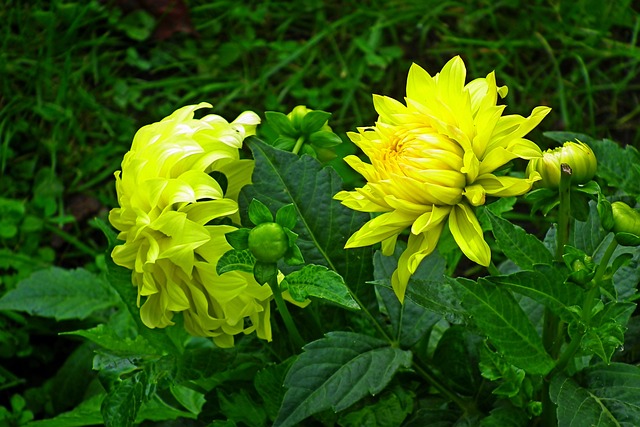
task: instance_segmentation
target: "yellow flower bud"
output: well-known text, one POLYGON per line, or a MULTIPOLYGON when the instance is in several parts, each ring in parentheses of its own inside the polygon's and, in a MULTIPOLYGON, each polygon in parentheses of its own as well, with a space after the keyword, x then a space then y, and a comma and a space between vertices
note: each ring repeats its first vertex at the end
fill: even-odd
POLYGON ((589 146, 579 141, 576 142, 568 141, 563 146, 548 150, 544 152, 542 157, 533 159, 529 163, 526 173, 530 174, 534 171, 538 172, 542 179, 538 182, 538 186, 550 188, 558 188, 560 181, 560 168, 561 164, 568 164, 572 170, 571 181, 576 184, 583 184, 591 180, 595 174, 597 166, 596 158, 593 152, 589 146))

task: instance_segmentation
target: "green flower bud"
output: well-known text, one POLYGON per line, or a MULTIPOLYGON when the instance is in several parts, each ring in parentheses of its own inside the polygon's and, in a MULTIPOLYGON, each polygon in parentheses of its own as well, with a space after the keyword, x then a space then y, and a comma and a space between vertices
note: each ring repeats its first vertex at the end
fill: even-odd
MULTIPOLYGON (((306 115, 309 113, 316 111, 317 110, 312 110, 303 105, 300 105, 293 108, 293 109, 287 116, 296 130, 301 130, 303 127, 303 121, 306 115)), ((328 120, 317 130, 321 131, 332 132, 332 128, 328 124, 328 120)))
POLYGON ((640 212, 632 208, 625 203, 619 201, 611 204, 614 225, 613 226, 613 232, 616 233, 616 239, 621 245, 630 246, 637 246, 640 242, 640 212))
POLYGON ((591 180, 595 174, 597 166, 597 161, 595 155, 589 146, 579 141, 576 142, 568 141, 563 146, 548 150, 544 152, 542 157, 532 159, 527 168, 527 173, 530 175, 533 171, 537 171, 540 175, 542 179, 539 181, 538 186, 549 188, 558 188, 560 183, 561 169, 561 164, 567 164, 571 167, 572 171, 571 179, 573 184, 583 184, 591 180))
POLYGON ((282 226, 276 223, 270 222, 266 222, 258 225, 249 232, 248 241, 248 248, 257 260, 266 263, 274 263, 284 256, 289 247, 289 240, 282 226))

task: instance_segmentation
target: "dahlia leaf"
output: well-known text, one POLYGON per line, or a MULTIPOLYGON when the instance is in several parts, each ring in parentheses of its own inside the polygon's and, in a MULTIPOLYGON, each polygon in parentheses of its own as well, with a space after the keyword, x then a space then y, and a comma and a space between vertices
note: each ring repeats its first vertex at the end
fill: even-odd
POLYGON ((564 283, 568 276, 566 270, 562 270, 546 265, 538 265, 533 267, 534 271, 522 271, 506 276, 494 276, 487 279, 491 283, 503 286, 515 292, 528 297, 547 307, 564 321, 569 322, 574 319, 574 314, 567 308, 582 304, 584 297, 584 290, 574 283, 564 283))
POLYGON ((553 256, 543 243, 520 227, 515 225, 510 222, 495 215, 489 210, 485 211, 491 222, 493 233, 500 247, 507 257, 522 269, 528 270, 532 269, 535 264, 553 264, 553 256))
POLYGON ((145 372, 141 371, 130 377, 123 380, 114 387, 107 395, 103 401, 101 407, 101 412, 104 419, 104 423, 106 427, 124 427, 133 426, 140 408, 145 398, 145 390, 148 386, 147 381, 148 378, 145 372))
POLYGON ((323 338, 310 343, 304 347, 304 351, 293 364, 284 382, 287 391, 278 417, 274 423, 274 427, 285 427, 297 425, 301 421, 318 412, 329 409, 337 412, 347 408, 369 394, 376 394, 383 390, 399 369, 410 367, 412 358, 411 352, 392 347, 385 341, 352 332, 330 332, 323 338))
POLYGON ((467 278, 448 279, 452 285, 457 287, 460 292, 463 306, 469 313, 480 330, 488 336, 491 342, 507 361, 531 374, 538 375, 545 375, 553 368, 554 362, 544 349, 541 338, 525 313, 511 294, 505 289, 481 278, 477 283, 467 278))
POLYGON ((282 284, 283 289, 287 289, 293 299, 299 302, 303 302, 309 297, 314 297, 330 301, 344 307, 356 310, 360 308, 356 301, 352 298, 347 287, 344 282, 343 278, 335 272, 327 269, 326 267, 317 265, 308 265, 299 270, 287 275, 282 284))
MULTIPOLYGON (((244 187, 240 195, 240 210, 243 215, 243 223, 247 220, 246 213, 247 207, 252 198, 258 198, 268 205, 272 211, 291 203, 295 207, 298 220, 293 231, 299 235, 297 242, 307 263, 326 266, 340 274, 350 288, 357 294, 363 293, 358 287, 371 279, 372 248, 343 249, 347 239, 369 219, 369 215, 351 210, 341 205, 339 201, 333 199, 333 195, 342 189, 342 182, 338 174, 329 167, 325 167, 316 159, 306 156, 299 156, 270 147, 256 138, 250 138, 245 141, 251 149, 256 163, 252 179, 253 185, 244 187)), ((371 299, 373 290, 369 287, 364 290, 371 299)))
POLYGON ((127 337, 123 338, 118 335, 114 329, 104 324, 101 324, 90 329, 63 333, 61 334, 77 335, 86 338, 102 347, 112 353, 122 355, 135 355, 140 358, 143 355, 156 355, 161 354, 158 350, 147 341, 143 336, 139 335, 132 339, 127 337))
POLYGON ((556 376, 551 380, 550 394, 552 401, 557 404, 558 425, 585 425, 601 427, 633 426, 640 416, 640 368, 627 364, 613 363, 608 365, 601 364, 586 368, 583 383, 584 387, 572 379, 564 376, 556 376))
POLYGON ((305 134, 310 134, 320 130, 327 122, 331 117, 332 113, 316 110, 307 113, 304 117, 301 124, 301 131, 305 134))
POLYGON ((108 285, 104 279, 84 269, 67 270, 57 267, 51 267, 44 270, 37 271, 17 284, 16 288, 6 293, 0 301, 0 310, 9 310, 24 311, 32 315, 55 318, 56 320, 79 319, 85 319, 96 311, 112 307, 118 304, 118 297, 108 285))
POLYGON ((244 250, 228 250, 218 261, 216 268, 217 274, 221 275, 227 272, 237 270, 252 273, 256 261, 250 250, 246 249, 244 250))

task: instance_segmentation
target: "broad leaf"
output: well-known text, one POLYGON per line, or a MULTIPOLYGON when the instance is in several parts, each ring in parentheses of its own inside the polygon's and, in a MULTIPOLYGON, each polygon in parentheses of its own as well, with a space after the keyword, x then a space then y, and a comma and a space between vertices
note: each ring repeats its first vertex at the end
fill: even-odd
POLYGON ((24 311, 32 315, 55 318, 56 320, 77 319, 83 319, 90 316, 93 312, 115 306, 118 302, 118 297, 103 279, 84 269, 68 270, 56 267, 52 267, 48 269, 37 271, 27 278, 18 283, 17 287, 6 294, 0 301, 0 310, 9 310, 24 311))
MULTIPOLYGON (((342 187, 341 179, 333 169, 324 166, 314 158, 307 156, 298 157, 294 154, 275 149, 265 144, 256 138, 251 138, 246 141, 252 151, 256 164, 252 178, 253 185, 244 187, 240 195, 241 214, 245 215, 248 205, 252 198, 257 198, 267 204, 273 212, 286 204, 292 203, 296 209, 298 220, 294 230, 299 236, 297 243, 305 257, 306 263, 323 265, 339 273, 348 285, 356 294, 372 292, 368 289, 359 289, 366 281, 371 279, 371 264, 372 252, 371 248, 343 249, 347 239, 369 219, 369 215, 350 210, 332 198, 342 187)), ((244 215, 243 222, 248 219, 244 215)))
POLYGON ((535 264, 553 264, 553 256, 541 241, 520 227, 515 225, 510 222, 495 215, 490 210, 486 210, 486 213, 491 222, 493 233, 500 247, 507 257, 522 269, 527 270, 532 269, 535 264))
POLYGON ((483 418, 478 427, 526 427, 529 423, 529 417, 524 410, 513 406, 502 406, 492 410, 489 416, 483 418))
POLYGON ((512 295, 504 289, 484 279, 480 279, 477 283, 467 279, 459 278, 449 280, 451 284, 459 287, 462 298, 462 305, 470 313, 475 323, 489 338, 491 342, 505 357, 509 362, 529 373, 544 375, 550 371, 554 364, 552 359, 545 351, 540 337, 528 318, 512 295))
POLYGON ((384 388, 400 368, 410 366, 412 357, 410 352, 391 347, 384 341, 360 334, 348 332, 330 332, 325 338, 312 342, 304 347, 304 353, 300 355, 291 368, 285 380, 286 392, 282 407, 274 425, 280 427, 293 426, 311 415, 330 408, 336 412, 347 408, 368 394, 377 394, 384 388))
POLYGON ((309 297, 313 297, 323 299, 351 309, 358 309, 360 308, 356 301, 351 297, 350 293, 341 276, 335 272, 327 269, 326 267, 317 265, 306 265, 305 267, 286 276, 281 285, 283 289, 289 290, 291 297, 297 301, 302 302, 309 297))
POLYGON ((175 381, 179 383, 187 381, 195 381, 213 376, 216 373, 228 370, 233 363, 236 357, 236 349, 225 349, 213 347, 205 348, 190 348, 185 350, 183 354, 178 357, 176 361, 176 371, 175 381))
POLYGON ((128 427, 133 425, 145 397, 145 390, 147 386, 147 377, 145 373, 141 371, 117 384, 113 389, 109 391, 102 403, 101 410, 106 427, 128 427))
POLYGON ((566 309, 569 307, 583 303, 584 294, 584 290, 578 286, 572 283, 564 283, 567 277, 566 271, 546 265, 537 265, 533 271, 523 271, 505 276, 497 276, 489 277, 487 280, 498 285, 504 286, 515 292, 528 297, 547 307, 564 320, 568 322, 574 318, 574 314, 566 309))
POLYGON ((264 408, 268 416, 272 422, 276 418, 284 397, 285 391, 283 387, 284 380, 289 369, 294 359, 290 358, 277 365, 272 365, 268 366, 256 373, 255 377, 253 382, 256 390, 264 402, 264 408))
POLYGON ((229 419, 243 423, 248 426, 257 427, 261 427, 266 425, 267 415, 264 408, 259 404, 255 402, 249 394, 246 389, 242 389, 238 392, 229 394, 218 390, 217 396, 220 404, 220 408, 223 414, 229 419))
POLYGON ((468 396, 476 393, 482 382, 482 379, 478 367, 478 363, 480 359, 479 349, 481 348, 483 338, 470 331, 468 327, 460 325, 451 325, 444 333, 437 343, 437 347, 433 356, 433 363, 439 370, 443 378, 446 378, 448 383, 452 385, 457 393, 468 396))
POLYGON ((25 425, 25 427, 82 427, 103 424, 103 418, 100 412, 100 407, 105 396, 104 394, 98 394, 86 400, 70 411, 60 414, 53 418, 43 420, 33 421, 25 425))
POLYGON ((157 349, 149 344, 143 336, 139 335, 134 339, 119 336, 113 329, 103 324, 101 324, 93 328, 86 330, 80 330, 66 333, 64 334, 78 335, 86 338, 99 345, 112 353, 124 355, 159 355, 157 349))
POLYGON ((342 427, 357 427, 368 426, 385 427, 400 426, 413 410, 415 396, 413 392, 400 386, 396 386, 391 390, 383 392, 375 403, 367 404, 361 409, 351 412, 340 417, 339 424, 342 427))

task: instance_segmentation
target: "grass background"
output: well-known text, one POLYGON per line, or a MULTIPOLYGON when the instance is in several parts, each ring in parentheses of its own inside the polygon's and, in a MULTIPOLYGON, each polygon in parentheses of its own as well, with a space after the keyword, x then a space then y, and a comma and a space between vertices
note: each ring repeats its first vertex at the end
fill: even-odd
MULTIPOLYGON (((192 0, 185 2, 185 9, 160 10, 171 1, 5 1, 0 4, 0 283, 0 295, 35 270, 51 265, 101 270, 106 242, 90 221, 95 216, 105 218, 109 209, 116 205, 113 175, 138 128, 166 116, 180 106, 205 101, 214 104, 214 111, 230 120, 243 110, 288 112, 297 104, 334 113, 331 125, 340 134, 375 121, 370 94, 376 93, 402 98, 409 65, 414 61, 435 74, 451 56, 462 55, 472 79, 496 70, 498 82, 509 86, 507 112, 527 115, 536 105, 548 105, 554 109, 532 136, 542 147, 550 144, 541 137, 541 131, 570 130, 640 148, 640 14, 631 0, 603 1, 521 0, 417 1, 255 1, 249 2, 192 0)), ((69 354, 70 341, 55 334, 71 327, 6 311, 0 314, 0 403, 19 417, 21 404, 8 398, 18 394, 38 418, 52 415, 64 408, 51 403, 57 371, 69 354)))

